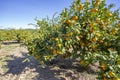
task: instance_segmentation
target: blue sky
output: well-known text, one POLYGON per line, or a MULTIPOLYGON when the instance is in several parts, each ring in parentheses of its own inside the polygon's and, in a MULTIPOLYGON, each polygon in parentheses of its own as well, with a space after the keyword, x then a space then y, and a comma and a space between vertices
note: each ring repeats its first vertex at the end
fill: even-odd
MULTIPOLYGON (((34 19, 36 18, 34 17, 38 17, 38 19, 41 19, 46 17, 47 16, 52 17, 54 13, 55 13, 59 14, 65 7, 69 7, 73 1, 74 0, 0 0, 0 28, 34 28, 34 26, 28 26, 29 23, 34 23, 32 24, 36 23, 34 19)), ((112 3, 112 2, 116 4, 116 8, 120 7, 120 0, 107 0, 108 5, 109 4, 112 3)))

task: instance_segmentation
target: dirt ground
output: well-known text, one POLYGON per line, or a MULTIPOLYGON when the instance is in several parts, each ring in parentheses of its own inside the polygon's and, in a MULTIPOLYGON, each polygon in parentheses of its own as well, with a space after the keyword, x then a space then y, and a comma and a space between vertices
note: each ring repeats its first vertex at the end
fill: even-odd
POLYGON ((82 67, 81 68, 79 64, 78 66, 78 62, 69 60, 54 60, 53 62, 49 62, 45 64, 47 65, 39 65, 38 61, 33 58, 34 57, 30 57, 26 54, 28 54, 27 48, 25 46, 21 46, 20 44, 13 43, 15 44, 4 44, 0 50, 0 80, 96 80, 96 75, 95 68, 93 67, 86 69, 82 67), (26 58, 30 58, 30 62, 23 62, 26 58))

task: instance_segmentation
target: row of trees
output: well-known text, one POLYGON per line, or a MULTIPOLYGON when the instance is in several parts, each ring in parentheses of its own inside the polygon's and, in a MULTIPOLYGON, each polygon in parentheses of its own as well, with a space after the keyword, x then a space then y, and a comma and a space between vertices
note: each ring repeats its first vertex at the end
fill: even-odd
POLYGON ((27 44, 28 40, 29 40, 36 36, 38 31, 35 29, 0 29, 0 46, 1 48, 1 44, 5 41, 7 42, 12 41, 17 41, 18 43, 23 42, 25 45, 25 41, 27 44))

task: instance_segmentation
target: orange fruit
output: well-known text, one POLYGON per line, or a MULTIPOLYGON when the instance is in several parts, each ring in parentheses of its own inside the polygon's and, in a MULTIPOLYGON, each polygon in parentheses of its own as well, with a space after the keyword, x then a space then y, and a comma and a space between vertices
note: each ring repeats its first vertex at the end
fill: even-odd
POLYGON ((58 47, 61 48, 62 44, 57 44, 58 47))
POLYGON ((101 19, 99 18, 97 18, 96 22, 99 23, 101 22, 101 19))
POLYGON ((115 77, 115 73, 111 71, 110 70, 109 74, 111 77, 115 77))
POLYGON ((90 31, 91 34, 93 31, 93 29, 91 27, 89 31, 90 31))
POLYGON ((72 23, 71 19, 70 21, 69 19, 67 22, 68 25, 71 25, 72 23))
POLYGON ((101 3, 99 1, 96 1, 95 6, 97 6, 101 3))
POLYGON ((92 22, 90 22, 90 27, 93 27, 94 25, 94 23, 92 22))
POLYGON ((79 12, 83 9, 84 4, 81 4, 78 9, 78 13, 79 12))
POLYGON ((98 12, 98 9, 92 9, 91 12, 98 12))
POLYGON ((77 21, 75 20, 78 20, 78 16, 74 16, 73 19, 73 20, 77 21))
POLYGON ((57 50, 55 48, 53 51, 53 54, 56 54, 57 52, 57 50))
POLYGON ((108 80, 107 77, 103 77, 103 80, 108 80))
POLYGON ((106 62, 102 62, 101 65, 102 69, 104 70, 108 69, 106 68, 108 67, 106 62))
POLYGON ((58 50, 57 54, 60 55, 63 53, 59 51, 58 50))
POLYGON ((103 40, 100 40, 99 43, 103 43, 103 40))
POLYGON ((120 80, 120 78, 116 77, 114 78, 112 79, 114 80, 120 80))
POLYGON ((58 41, 60 39, 56 38, 55 37, 55 41, 58 41))
POLYGON ((112 13, 110 12, 109 11, 108 16, 112 16, 112 13))

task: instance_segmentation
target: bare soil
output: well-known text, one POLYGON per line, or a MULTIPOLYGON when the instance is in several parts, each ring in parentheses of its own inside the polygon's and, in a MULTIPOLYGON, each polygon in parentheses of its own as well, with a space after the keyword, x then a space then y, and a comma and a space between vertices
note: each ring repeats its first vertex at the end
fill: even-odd
POLYGON ((77 61, 69 60, 62 60, 60 59, 54 60, 51 62, 49 62, 44 65, 40 65, 37 60, 36 60, 32 57, 30 57, 26 54, 28 54, 27 48, 24 46, 20 46, 20 44, 16 43, 12 43, 14 44, 4 44, 0 50, 0 80, 96 80, 96 67, 92 66, 88 68, 84 68, 79 65, 77 61), (26 58, 30 58, 30 62, 23 62, 26 58))

